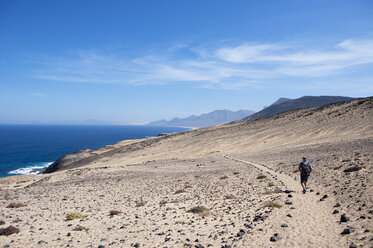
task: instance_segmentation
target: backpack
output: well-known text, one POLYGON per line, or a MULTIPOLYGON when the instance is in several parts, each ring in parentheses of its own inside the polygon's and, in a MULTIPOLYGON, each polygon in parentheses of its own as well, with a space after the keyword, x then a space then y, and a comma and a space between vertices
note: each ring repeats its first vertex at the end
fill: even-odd
POLYGON ((310 167, 308 162, 302 162, 301 168, 301 172, 303 176, 309 176, 311 171, 310 167))

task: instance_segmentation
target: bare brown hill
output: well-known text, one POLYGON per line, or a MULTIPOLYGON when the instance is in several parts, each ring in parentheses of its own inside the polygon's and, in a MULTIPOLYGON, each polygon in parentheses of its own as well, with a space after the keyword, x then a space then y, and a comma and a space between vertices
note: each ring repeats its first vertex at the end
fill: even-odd
POLYGON ((267 118, 245 123, 207 128, 142 140, 125 141, 96 150, 89 150, 65 156, 56 173, 11 177, 0 180, 0 221, 7 226, 13 225, 20 232, 2 237, 0 243, 8 247, 149 247, 344 247, 372 247, 373 213, 373 97, 315 108, 291 111, 267 118), (314 168, 309 180, 307 193, 303 195, 299 182, 298 164, 303 156, 307 156, 314 168))
POLYGON ((77 155, 66 156, 52 164, 46 172, 51 172, 61 169, 68 169, 103 160, 107 157, 113 159, 113 156, 119 159, 129 161, 140 156, 142 161, 154 160, 154 155, 158 158, 188 157, 199 157, 214 153, 226 154, 231 153, 251 153, 269 151, 279 149, 300 147, 306 145, 348 140, 371 138, 373 134, 373 117, 372 97, 347 102, 343 102, 320 107, 296 110, 283 113, 267 118, 258 120, 248 123, 242 123, 199 129, 183 133, 175 134, 138 141, 125 142, 93 151, 82 152, 77 155), (153 149, 157 150, 156 155, 149 151, 153 149))

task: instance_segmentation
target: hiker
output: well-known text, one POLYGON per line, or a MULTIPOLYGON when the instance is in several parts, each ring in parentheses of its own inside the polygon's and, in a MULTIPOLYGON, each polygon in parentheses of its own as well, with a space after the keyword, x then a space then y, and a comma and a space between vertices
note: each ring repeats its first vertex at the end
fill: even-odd
POLYGON ((303 157, 303 161, 299 164, 299 168, 301 180, 301 185, 303 189, 303 193, 305 194, 306 193, 308 177, 309 177, 312 170, 312 167, 310 163, 308 162, 306 157, 303 157))

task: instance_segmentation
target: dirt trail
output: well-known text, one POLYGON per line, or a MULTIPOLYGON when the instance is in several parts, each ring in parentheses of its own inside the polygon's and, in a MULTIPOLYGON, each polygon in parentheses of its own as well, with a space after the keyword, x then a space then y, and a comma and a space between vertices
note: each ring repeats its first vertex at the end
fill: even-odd
POLYGON ((254 240, 264 240, 260 247, 348 247, 349 243, 341 234, 342 228, 339 222, 339 215, 333 215, 333 200, 329 197, 322 201, 320 201, 324 194, 315 195, 317 191, 315 186, 311 186, 316 190, 313 192, 302 193, 299 179, 283 174, 281 174, 266 166, 251 162, 233 158, 229 156, 225 156, 225 158, 257 169, 271 176, 287 189, 292 191, 292 197, 288 198, 292 203, 291 205, 283 204, 284 206, 271 214, 267 221, 267 223, 262 232, 255 232, 252 238, 254 240), (279 233, 282 238, 276 242, 272 242, 268 239, 275 233, 279 233), (264 235, 269 237, 265 239, 259 239, 264 235), (281 227, 282 224, 288 224, 286 228, 281 227), (289 213, 291 217, 287 216, 289 213))

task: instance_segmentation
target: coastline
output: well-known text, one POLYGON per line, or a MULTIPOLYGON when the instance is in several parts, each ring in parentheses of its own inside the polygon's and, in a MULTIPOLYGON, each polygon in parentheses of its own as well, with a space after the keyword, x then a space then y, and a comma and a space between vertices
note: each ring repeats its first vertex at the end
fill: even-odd
POLYGON ((99 149, 112 146, 119 142, 137 137, 136 139, 140 139, 148 137, 156 137, 159 133, 164 132, 171 133, 177 131, 181 132, 188 129, 177 127, 144 127, 146 128, 124 125, 126 126, 112 125, 107 126, 79 125, 1 125, 3 134, 8 133, 9 138, 6 136, 2 137, 2 142, 6 142, 10 139, 15 141, 7 142, 7 146, 14 144, 11 148, 2 150, 0 164, 0 172, 1 178, 17 175, 37 174, 61 157, 82 150, 88 149, 94 147, 93 150, 99 149), (36 133, 35 140, 24 141, 24 137, 29 137, 31 131, 36 133), (108 137, 101 142, 99 135, 95 142, 92 138, 97 133, 108 137), (66 133, 64 140, 58 140, 59 146, 54 145, 55 141, 59 136, 60 131, 63 136, 66 133), (75 136, 80 135, 83 131, 82 141, 75 141, 75 136), (121 136, 120 129, 128 133, 120 139, 116 138, 121 136), (111 129, 117 130, 113 135, 109 133, 111 129), (13 154, 18 154, 14 162, 12 159, 13 154), (134 130, 135 134, 132 135, 130 130, 134 130), (13 148, 20 147, 16 150, 8 150, 13 148), (99 132, 91 132, 97 128, 99 132), (65 132, 70 132, 71 129, 74 132, 70 134, 65 132), (144 134, 141 134, 141 130, 144 130, 144 134), (88 142, 83 142, 85 138, 88 142), (49 161, 47 162, 39 162, 41 161, 49 161), (19 146, 18 143, 23 144, 19 146), (104 130, 107 134, 103 133, 104 130), (36 146, 33 145, 35 142, 36 146), (51 138, 46 137, 51 136, 51 138))
POLYGON ((353 243, 359 246, 369 246, 371 242, 368 230, 373 228, 371 209, 373 205, 371 198, 373 190, 371 183, 373 173, 371 148, 373 144, 373 99, 364 99, 325 107, 294 111, 254 122, 199 129, 141 140, 128 141, 96 151, 96 157, 89 159, 84 158, 50 174, 21 176, 12 178, 12 182, 1 180, 0 199, 0 216, 7 224, 19 228, 21 232, 3 238, 4 245, 15 241, 20 247, 50 246, 59 247, 68 245, 76 247, 97 246, 148 247, 210 246, 263 247, 319 247, 348 247, 353 243), (314 169, 309 179, 307 194, 301 192, 297 167, 302 156, 308 157, 314 169), (12 202, 25 204, 18 208, 6 208, 12 202), (341 222, 341 215, 348 216, 348 222, 341 222), (349 234, 343 234, 345 229, 349 230, 349 234))

